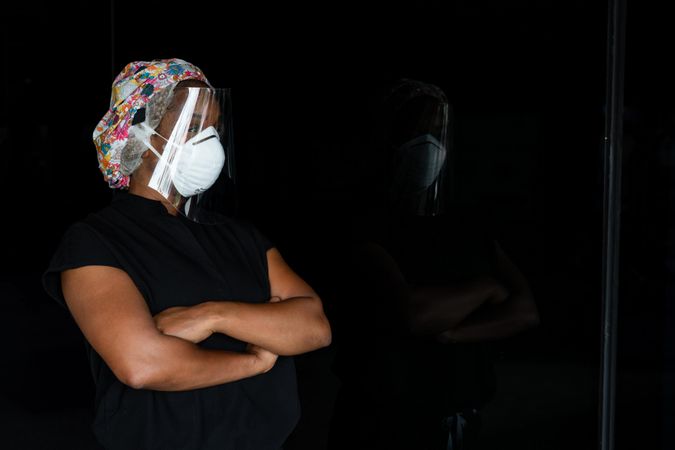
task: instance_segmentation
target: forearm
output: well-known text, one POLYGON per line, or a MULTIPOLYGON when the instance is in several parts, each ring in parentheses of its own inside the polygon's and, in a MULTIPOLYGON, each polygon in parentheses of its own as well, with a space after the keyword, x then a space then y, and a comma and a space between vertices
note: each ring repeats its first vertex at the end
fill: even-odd
POLYGON ((260 346, 278 355, 296 355, 330 345, 331 335, 330 326, 324 314, 320 300, 315 297, 294 297, 279 302, 255 303, 228 301, 213 301, 205 305, 212 324, 213 331, 222 333, 240 340, 260 346))
POLYGON ((250 353, 245 353, 217 350, 204 349, 188 341, 171 336, 163 336, 148 345, 148 349, 132 368, 123 381, 135 388, 163 391, 181 391, 202 388, 226 383, 250 377, 264 372, 268 370, 256 356, 250 353))
POLYGON ((424 286, 414 287, 410 295, 410 330, 415 335, 436 334, 456 327, 472 313, 491 298, 493 294, 493 288, 477 280, 473 280, 464 283, 452 285, 424 286))
POLYGON ((505 303, 494 305, 485 305, 454 328, 445 331, 437 335, 437 340, 444 343, 457 342, 475 342, 507 338, 539 324, 539 316, 533 300, 529 292, 513 294, 505 303))

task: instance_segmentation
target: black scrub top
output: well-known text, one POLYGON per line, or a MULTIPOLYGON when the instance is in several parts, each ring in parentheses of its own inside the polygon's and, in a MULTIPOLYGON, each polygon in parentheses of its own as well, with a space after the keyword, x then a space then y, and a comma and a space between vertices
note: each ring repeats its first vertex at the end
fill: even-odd
MULTIPOLYGON (((50 295, 66 308, 60 284, 60 271, 87 265, 105 265, 122 269, 128 274, 144 297, 152 315, 174 306, 190 306, 209 300, 232 300, 260 303, 269 301, 270 295, 266 251, 274 245, 250 223, 240 219, 228 219, 219 225, 201 225, 180 216, 172 216, 160 202, 124 192, 117 195, 109 206, 72 225, 66 232, 43 277, 43 286, 50 295)), ((160 449, 279 450, 301 416, 293 357, 279 356, 274 367, 266 373, 221 385, 188 391, 168 392, 132 388, 122 383, 85 339, 89 360, 96 387, 94 433, 102 445, 109 449, 160 449)), ((222 334, 215 334, 198 344, 205 348, 244 352, 246 343, 222 334)))
POLYGON ((349 282, 338 311, 338 346, 333 368, 342 382, 340 398, 333 420, 335 448, 347 447, 348 442, 368 441, 366 445, 358 448, 414 449, 445 448, 448 432, 441 426, 443 418, 458 412, 481 408, 493 397, 496 388, 493 367, 494 352, 490 342, 441 344, 432 336, 419 336, 410 334, 404 317, 399 317, 406 309, 392 305, 392 299, 400 297, 392 291, 400 289, 400 276, 409 286, 443 284, 463 281, 479 275, 495 275, 494 244, 481 226, 459 216, 418 217, 380 215, 355 220, 349 267, 354 273, 342 277, 349 282), (395 263, 395 269, 366 250, 373 243, 381 247, 395 263), (351 313, 355 310, 360 311, 357 317, 351 313))

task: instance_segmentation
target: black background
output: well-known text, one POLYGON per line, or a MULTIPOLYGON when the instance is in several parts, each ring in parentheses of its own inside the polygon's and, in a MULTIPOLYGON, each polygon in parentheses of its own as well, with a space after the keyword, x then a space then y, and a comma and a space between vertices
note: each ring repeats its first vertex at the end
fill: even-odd
MULTIPOLYGON (((112 195, 98 170, 91 132, 108 107, 111 79, 131 60, 179 57, 200 66, 214 86, 232 87, 240 215, 252 219, 276 244, 289 263, 311 283, 323 277, 312 256, 335 237, 359 200, 361 181, 368 175, 360 154, 373 122, 373 104, 385 84, 402 76, 434 83, 444 89, 455 111, 455 200, 475 211, 500 240, 531 282, 543 324, 505 343, 498 369, 498 394, 486 412, 485 448, 553 449, 597 447, 602 219, 602 148, 604 123, 607 4, 587 1, 479 1, 457 0, 375 4, 323 3, 311 6, 213 3, 186 4, 114 2, 20 2, 2 11, 2 52, 0 128, 3 236, 0 280, 2 369, 0 399, 4 448, 90 448, 89 416, 93 393, 80 334, 69 315, 45 295, 38 280, 67 225, 108 203, 112 195)), ((673 213, 669 138, 674 131, 671 9, 628 1, 624 189, 620 318, 617 448, 670 448, 675 442, 666 425, 672 424, 673 322, 669 236, 673 213)), ((330 373, 331 348, 297 358, 304 415, 289 442, 289 448, 322 448, 338 380, 330 373)))

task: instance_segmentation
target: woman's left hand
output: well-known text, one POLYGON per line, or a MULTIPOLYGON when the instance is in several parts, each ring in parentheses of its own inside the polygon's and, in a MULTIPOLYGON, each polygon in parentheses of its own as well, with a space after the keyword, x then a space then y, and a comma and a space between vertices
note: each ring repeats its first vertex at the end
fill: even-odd
POLYGON ((213 333, 206 313, 201 304, 189 307, 171 307, 161 312, 154 316, 154 320, 157 327, 163 334, 174 336, 180 338, 196 343, 200 342, 206 339, 213 333))

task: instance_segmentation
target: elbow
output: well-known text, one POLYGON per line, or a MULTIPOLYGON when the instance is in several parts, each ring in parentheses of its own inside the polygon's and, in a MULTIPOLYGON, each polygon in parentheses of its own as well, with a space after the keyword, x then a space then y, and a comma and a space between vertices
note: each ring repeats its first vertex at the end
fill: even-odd
POLYGON ((315 318, 310 338, 312 349, 313 350, 330 346, 332 342, 332 332, 330 323, 323 310, 320 300, 316 296, 317 303, 320 308, 313 313, 315 318))
POLYGON ((142 389, 146 388, 149 379, 148 375, 138 370, 131 366, 121 369, 113 370, 113 372, 120 382, 134 389, 142 389))
POLYGON ((185 363, 185 357, 191 356, 181 345, 179 340, 175 339, 168 340, 157 334, 126 348, 124 352, 120 352, 116 361, 109 365, 116 377, 124 384, 134 389, 169 390, 176 390, 186 380, 182 370, 185 363))
POLYGON ((331 345, 332 341, 332 332, 330 324, 327 318, 323 314, 319 321, 319 323, 315 332, 315 337, 314 341, 317 349, 327 347, 331 345))
POLYGON ((332 342, 332 331, 328 319, 322 315, 317 321, 310 334, 306 337, 302 346, 288 353, 291 355, 304 353, 326 347, 330 346, 332 342))
POLYGON ((332 332, 329 321, 326 318, 325 323, 325 325, 323 333, 323 336, 322 347, 327 347, 331 345, 332 341, 332 332))
POLYGON ((152 384, 147 377, 141 374, 131 374, 120 381, 124 384, 134 389, 140 390, 141 389, 151 389, 152 384))
POLYGON ((281 356, 293 356, 302 354, 330 346, 332 342, 332 331, 328 319, 323 315, 316 320, 312 326, 305 329, 301 335, 291 344, 290 341, 285 345, 278 348, 274 348, 270 347, 270 351, 281 356))
POLYGON ((124 384, 134 389, 156 389, 161 383, 161 379, 159 371, 146 364, 128 361, 112 371, 118 379, 124 384))

